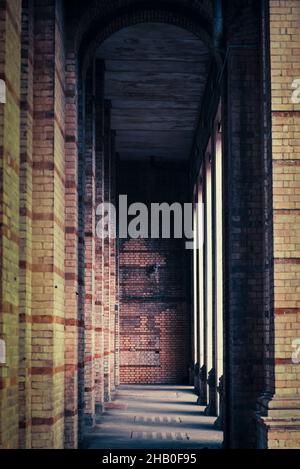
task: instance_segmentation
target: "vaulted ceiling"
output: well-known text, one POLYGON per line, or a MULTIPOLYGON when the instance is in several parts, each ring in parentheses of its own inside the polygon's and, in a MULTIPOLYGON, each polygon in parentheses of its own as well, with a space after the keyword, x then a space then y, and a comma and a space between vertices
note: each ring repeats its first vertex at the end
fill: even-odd
POLYGON ((185 160, 189 158, 201 102, 207 77, 210 55, 205 45, 196 37, 187 31, 172 25, 144 23, 132 26, 121 30, 113 35, 103 43, 98 51, 97 56, 105 61, 105 98, 110 100, 112 105, 112 127, 116 132, 116 149, 122 159, 141 160, 153 157, 169 160, 185 160))

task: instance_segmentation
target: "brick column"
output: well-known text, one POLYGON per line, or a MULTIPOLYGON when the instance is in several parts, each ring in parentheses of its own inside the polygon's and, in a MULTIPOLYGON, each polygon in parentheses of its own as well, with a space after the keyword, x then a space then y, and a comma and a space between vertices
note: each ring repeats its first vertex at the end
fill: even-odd
POLYGON ((194 235, 192 255, 192 273, 191 278, 194 280, 191 283, 191 292, 193 300, 192 319, 191 335, 190 339, 192 343, 192 365, 190 373, 192 373, 190 377, 190 382, 194 384, 197 394, 199 394, 199 343, 198 328, 199 306, 199 278, 198 255, 198 214, 197 210, 198 196, 198 187, 196 183, 193 190, 193 229, 194 235))
MULTIPOLYGON (((239 43, 230 45, 228 53, 226 93, 224 99, 224 130, 225 134, 224 175, 224 202, 226 209, 224 216, 225 284, 225 300, 224 307, 226 351, 225 356, 225 393, 226 397, 225 422, 225 444, 231 448, 250 448, 255 446, 255 426, 254 415, 257 396, 262 388, 263 370, 263 288, 263 251, 262 247, 263 231, 263 200, 262 195, 263 185, 261 139, 262 122, 260 112, 260 52, 258 46, 252 44, 257 36, 256 16, 253 20, 253 31, 247 42, 239 37, 239 43), (254 82, 259 84, 254 87, 254 82)), ((246 16, 251 22, 251 15, 247 9, 239 20, 242 24, 246 16)))
POLYGON ((78 366, 78 410, 79 444, 81 443, 84 433, 84 346, 84 302, 85 304, 84 289, 85 261, 84 231, 85 227, 84 218, 85 214, 84 205, 85 183, 85 166, 84 123, 84 98, 83 81, 80 74, 78 77, 78 366))
POLYGON ((32 157, 33 121, 33 51, 34 47, 33 40, 33 0, 22 0, 22 36, 21 59, 21 135, 20 158, 20 306, 19 369, 19 448, 31 448, 31 443, 31 322, 32 290, 31 285, 32 279, 32 157))
MULTIPOLYGON (((115 361, 115 387, 119 386, 120 382, 120 323, 119 316, 120 312, 119 297, 119 252, 118 229, 118 225, 117 228, 115 247, 115 306, 115 344, 114 349, 115 355, 114 353, 115 361)), ((115 174, 116 180, 116 193, 116 199, 118 195, 117 191, 118 177, 118 171, 119 159, 116 153, 116 170, 115 174)), ((118 206, 118 202, 116 200, 116 207, 118 206)))
MULTIPOLYGON (((103 246, 104 242, 102 238, 98 238, 96 234, 95 244, 96 242, 95 285, 95 375, 95 384, 96 414, 98 415, 102 413, 104 401, 104 333, 103 315, 104 307, 103 301, 104 295, 104 280, 103 276, 104 266, 103 246)), ((95 72, 96 78, 96 87, 95 91, 96 95, 95 108, 96 130, 96 176, 95 180, 96 188, 96 207, 104 201, 104 63, 101 61, 96 61, 96 68, 95 72)))
POLYGON ((34 68, 34 101, 33 168, 33 202, 32 301, 32 448, 62 448, 64 441, 64 305, 64 255, 65 251, 64 232, 64 190, 65 186, 64 129, 64 62, 63 49, 62 2, 51 0, 45 1, 35 0, 34 43, 35 47, 34 68))
POLYGON ((224 389, 226 402, 224 420, 225 446, 232 448, 254 448, 256 444, 255 412, 257 398, 263 386, 263 323, 264 313, 263 280, 264 259, 263 254, 263 190, 264 184, 262 142, 263 119, 261 111, 261 78, 260 15, 259 2, 241 2, 238 12, 232 2, 227 3, 225 14, 227 41, 228 48, 223 90, 224 166, 224 199, 224 298, 225 356, 224 389))
MULTIPOLYGON (((110 359, 110 373, 111 391, 115 391, 115 370, 116 366, 115 357, 115 344, 116 322, 116 252, 116 239, 111 237, 110 242, 110 286, 109 284, 110 292, 110 327, 109 325, 111 339, 110 352, 111 350, 110 359)), ((110 203, 116 206, 116 164, 115 141, 115 133, 113 130, 111 133, 111 141, 110 164, 110 203)), ((113 221, 111 219, 111 224, 113 221)))
POLYGON ((204 326, 206 335, 205 340, 205 364, 207 375, 208 404, 206 411, 206 415, 215 415, 215 375, 214 360, 215 354, 214 331, 215 324, 214 317, 214 291, 213 287, 214 271, 214 252, 213 239, 214 235, 213 216, 213 187, 214 183, 212 162, 214 157, 214 146, 212 137, 207 149, 204 163, 205 181, 205 208, 204 206, 205 215, 204 219, 205 221, 205 247, 204 251, 205 261, 205 298, 204 302, 205 306, 205 322, 204 326))
POLYGON ((219 111, 214 122, 215 147, 213 165, 213 184, 214 190, 213 197, 214 213, 213 211, 214 227, 214 286, 214 321, 215 325, 214 330, 215 356, 214 354, 215 384, 215 398, 216 402, 215 409, 218 416, 217 425, 222 429, 223 421, 223 404, 222 387, 223 365, 223 324, 224 320, 223 315, 223 207, 222 180, 223 176, 222 146, 221 117, 221 107, 219 107, 219 111))
MULTIPOLYGON (((0 155, 1 159, 0 174, 0 222, 1 230, 0 269, 1 273, 0 292, 1 311, 0 316, 0 339, 4 341, 6 346, 6 352, 5 363, 0 364, 0 448, 18 448, 19 421, 18 408, 18 383, 19 349, 18 339, 19 331, 19 282, 23 283, 23 277, 19 277, 19 191, 20 115, 20 66, 21 2, 17 0, 5 1, 0 2, 0 79, 6 83, 6 104, 0 103, 0 155)), ((21 346, 24 350, 24 339, 21 346)))
MULTIPOLYGON (((273 200, 268 206, 268 224, 272 246, 268 246, 274 256, 273 270, 269 269, 268 276, 272 277, 269 284, 274 293, 272 306, 266 309, 265 334, 265 350, 266 364, 265 393, 260 397, 258 409, 258 446, 262 448, 300 448, 300 372, 299 355, 300 333, 300 303, 299 299, 300 263, 299 241, 300 237, 299 215, 300 205, 300 166, 299 162, 300 114, 300 104, 293 97, 293 81, 300 78, 300 38, 299 34, 300 4, 297 0, 285 0, 279 1, 270 0, 269 4, 270 8, 265 7, 265 36, 270 32, 271 90, 271 112, 272 148, 268 149, 270 132, 265 138, 268 161, 272 161, 272 167, 265 165, 268 172, 268 188, 273 194, 273 200)), ((266 59, 265 68, 269 65, 266 59)))
MULTIPOLYGON (((104 252, 104 266, 103 289, 104 292, 103 297, 103 305, 104 321, 103 325, 104 331, 104 393, 105 401, 109 401, 111 397, 111 386, 110 369, 111 357, 110 359, 111 351, 111 335, 110 331, 111 319, 110 290, 110 239, 105 237, 103 246, 104 252)), ((111 147, 110 115, 110 102, 106 101, 105 104, 104 139, 104 202, 110 202, 110 169, 111 147)))
POLYGON ((199 394, 198 403, 201 405, 207 405, 207 399, 206 376, 205 353, 206 346, 205 343, 205 337, 206 333, 205 328, 204 299, 204 279, 205 275, 204 270, 204 234, 205 230, 204 207, 204 202, 205 202, 203 177, 200 173, 198 184, 198 216, 199 238, 199 246, 198 251, 199 277, 199 328, 198 334, 199 338, 199 394))
POLYGON ((84 413, 85 423, 87 427, 93 426, 95 422, 95 369, 94 365, 95 343, 95 87, 95 69, 93 64, 88 71, 85 80, 85 118, 84 122, 85 128, 85 192, 84 196, 85 220, 85 273, 84 277, 85 289, 84 320, 85 331, 84 346, 85 354, 84 358, 85 362, 84 367, 84 403, 85 409, 84 413))
POLYGON ((78 266, 78 239, 79 235, 78 224, 78 129, 78 113, 77 78, 76 70, 77 64, 75 54, 68 44, 66 58, 66 111, 65 122, 66 126, 65 147, 65 224, 65 297, 65 419, 64 442, 65 448, 77 448, 78 444, 78 376, 79 368, 78 335, 80 323, 79 314, 79 289, 78 266))

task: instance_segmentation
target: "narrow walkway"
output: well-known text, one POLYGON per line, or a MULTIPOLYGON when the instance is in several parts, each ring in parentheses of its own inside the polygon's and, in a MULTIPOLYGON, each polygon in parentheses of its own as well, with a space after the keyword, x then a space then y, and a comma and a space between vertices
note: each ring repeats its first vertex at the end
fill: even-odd
POLYGON ((214 428, 213 424, 216 418, 204 416, 204 408, 196 405, 197 397, 190 386, 148 386, 120 386, 115 394, 113 402, 106 405, 106 410, 97 426, 86 436, 85 447, 90 449, 153 448, 178 449, 185 448, 221 448, 223 434, 214 428))

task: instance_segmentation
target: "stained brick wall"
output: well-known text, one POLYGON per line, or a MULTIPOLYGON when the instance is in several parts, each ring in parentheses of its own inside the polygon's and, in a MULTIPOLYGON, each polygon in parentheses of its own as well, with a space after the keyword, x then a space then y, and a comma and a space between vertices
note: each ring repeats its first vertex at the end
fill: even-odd
MULTIPOLYGON (((182 240, 174 239, 136 239, 120 239, 119 270, 120 296, 120 383, 174 383, 181 384, 187 382, 190 353, 189 329, 190 325, 190 313, 188 305, 186 277, 186 253, 182 240), (155 264, 159 269, 155 272, 155 264)), ((161 168, 150 164, 122 163, 119 169, 118 194, 128 194, 128 204, 139 201, 148 204, 152 202, 179 202, 184 199, 187 186, 187 176, 181 169, 161 168)))

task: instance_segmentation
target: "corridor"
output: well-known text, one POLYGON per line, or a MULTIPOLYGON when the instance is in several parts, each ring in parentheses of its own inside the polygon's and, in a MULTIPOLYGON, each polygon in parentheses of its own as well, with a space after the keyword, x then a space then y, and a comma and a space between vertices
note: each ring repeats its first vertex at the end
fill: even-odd
POLYGON ((139 385, 129 386, 124 385, 119 387, 112 401, 105 406, 105 411, 95 426, 86 437, 83 447, 90 449, 112 449, 161 448, 176 449, 180 448, 200 449, 205 448, 216 449, 221 448, 223 436, 221 431, 215 430, 214 423, 217 418, 204 415, 204 407, 196 405, 197 397, 190 386, 159 386, 151 385, 143 386, 139 385))
POLYGON ((0 0, 0 449, 154 448, 228 448, 233 449, 300 448, 300 59, 300 0, 0 0), (213 426, 218 418, 220 432, 213 426))

